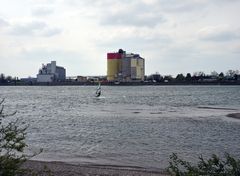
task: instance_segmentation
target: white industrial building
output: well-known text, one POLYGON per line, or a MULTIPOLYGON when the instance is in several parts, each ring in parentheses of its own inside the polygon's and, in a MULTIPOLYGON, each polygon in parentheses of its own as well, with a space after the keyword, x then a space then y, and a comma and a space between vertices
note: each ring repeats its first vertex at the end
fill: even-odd
POLYGON ((139 56, 141 55, 137 54, 129 53, 131 54, 124 54, 124 57, 122 59, 122 75, 123 81, 132 81, 136 80, 140 81, 144 81, 145 69, 145 59, 139 56))
POLYGON ((66 77, 66 71, 64 67, 62 67, 56 66, 56 61, 51 61, 51 63, 49 63, 46 65, 43 64, 41 69, 40 69, 38 74, 37 75, 37 82, 58 82, 65 81, 66 77))

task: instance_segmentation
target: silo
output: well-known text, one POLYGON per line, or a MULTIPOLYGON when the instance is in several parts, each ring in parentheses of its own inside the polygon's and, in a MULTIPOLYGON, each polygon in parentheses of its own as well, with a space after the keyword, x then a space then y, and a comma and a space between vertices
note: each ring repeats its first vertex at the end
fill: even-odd
POLYGON ((110 81, 116 81, 121 73, 122 64, 121 61, 122 57, 122 53, 107 53, 107 80, 110 81))

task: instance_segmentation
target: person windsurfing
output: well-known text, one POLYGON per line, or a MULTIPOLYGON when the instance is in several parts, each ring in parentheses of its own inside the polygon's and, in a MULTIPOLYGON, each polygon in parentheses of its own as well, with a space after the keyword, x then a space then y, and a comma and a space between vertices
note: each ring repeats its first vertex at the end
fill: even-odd
POLYGON ((96 97, 99 97, 101 94, 101 86, 99 81, 99 84, 95 94, 96 97))

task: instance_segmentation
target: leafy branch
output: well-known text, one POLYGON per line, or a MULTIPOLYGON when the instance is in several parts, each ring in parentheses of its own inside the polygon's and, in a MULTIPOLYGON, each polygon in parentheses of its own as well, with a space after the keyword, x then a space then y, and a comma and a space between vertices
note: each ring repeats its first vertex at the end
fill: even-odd
POLYGON ((193 165, 189 162, 183 160, 178 157, 177 154, 173 153, 170 157, 170 160, 168 170, 171 175, 176 176, 239 176, 240 174, 240 160, 238 159, 233 158, 233 157, 226 153, 224 159, 220 159, 217 155, 213 154, 210 159, 205 160, 201 155, 197 164, 198 165, 193 165))

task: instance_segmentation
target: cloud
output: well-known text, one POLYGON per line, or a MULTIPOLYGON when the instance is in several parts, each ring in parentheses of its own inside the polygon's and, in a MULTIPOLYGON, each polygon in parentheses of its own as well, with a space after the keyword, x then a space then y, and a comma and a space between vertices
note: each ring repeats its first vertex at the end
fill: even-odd
POLYGON ((1 17, 0 20, 0 27, 4 27, 9 25, 9 23, 3 19, 1 17))
POLYGON ((119 13, 115 14, 111 14, 105 17, 101 20, 101 24, 104 25, 115 25, 128 26, 145 27, 153 27, 166 21, 163 16, 159 15, 155 15, 155 14, 150 12, 142 13, 135 13, 130 11, 130 12, 119 13))
POLYGON ((45 4, 46 5, 53 4, 57 2, 57 0, 27 0, 27 2, 31 3, 29 4, 40 5, 44 5, 45 4))
POLYGON ((167 21, 161 13, 160 11, 156 11, 152 8, 151 4, 145 4, 141 2, 133 1, 129 1, 131 2, 123 3, 112 4, 104 11, 107 13, 102 13, 103 15, 101 16, 100 23, 101 25, 124 26, 147 27, 151 28, 163 23, 167 21))
POLYGON ((40 6, 42 7, 39 7, 35 9, 32 11, 32 15, 37 16, 46 16, 52 14, 54 12, 53 9, 52 9, 48 7, 40 6))
POLYGON ((98 21, 100 25, 105 26, 124 26, 147 27, 154 27, 165 22, 166 22, 166 18, 162 15, 160 11, 154 10, 152 4, 146 4, 139 0, 128 0, 130 1, 124 0, 120 1, 112 0, 103 0, 99 1, 89 0, 82 1, 72 0, 65 0, 64 3, 74 8, 83 10, 83 8, 87 10, 87 13, 93 14, 89 17, 98 21))
POLYGON ((113 32, 112 32, 110 36, 107 32, 103 32, 99 34, 99 38, 96 38, 95 44, 99 47, 107 48, 110 46, 116 49, 117 48, 122 47, 127 49, 128 50, 132 50, 130 49, 137 50, 142 50, 142 51, 146 50, 150 50, 154 49, 158 47, 159 49, 160 50, 164 48, 173 42, 173 41, 170 36, 164 33, 159 32, 158 29, 154 30, 152 30, 148 28, 137 28, 131 27, 133 28, 125 28, 119 29, 113 32), (101 38, 105 38, 102 41, 101 38))
POLYGON ((14 25, 12 25, 10 30, 9 34, 16 36, 41 36, 50 37, 61 33, 62 31, 61 29, 57 28, 50 28, 46 23, 39 21, 31 21, 33 22, 22 23, 14 25))
POLYGON ((63 30, 59 28, 50 28, 46 30, 41 34, 46 37, 51 37, 55 35, 61 34, 63 30))
POLYGON ((31 35, 35 34, 40 31, 44 29, 46 26, 47 25, 43 22, 38 22, 34 21, 36 22, 30 22, 22 24, 17 24, 13 26, 12 27, 11 32, 10 30, 10 34, 15 35, 31 35))
POLYGON ((238 32, 239 30, 228 29, 228 28, 216 26, 212 26, 210 27, 206 27, 199 31, 199 36, 201 40, 205 41, 222 42, 226 42, 235 40, 239 40, 240 38, 240 33, 238 32))
MULTIPOLYGON (((178 0, 172 0, 164 1, 166 0, 162 0, 158 1, 155 1, 155 3, 153 3, 152 2, 151 7, 157 10, 160 10, 166 12, 164 13, 189 13, 193 11, 198 11, 204 9, 206 7, 206 3, 203 2, 205 1, 189 0, 180 1, 178 0)), ((182 14, 178 14, 180 15, 182 14)))

